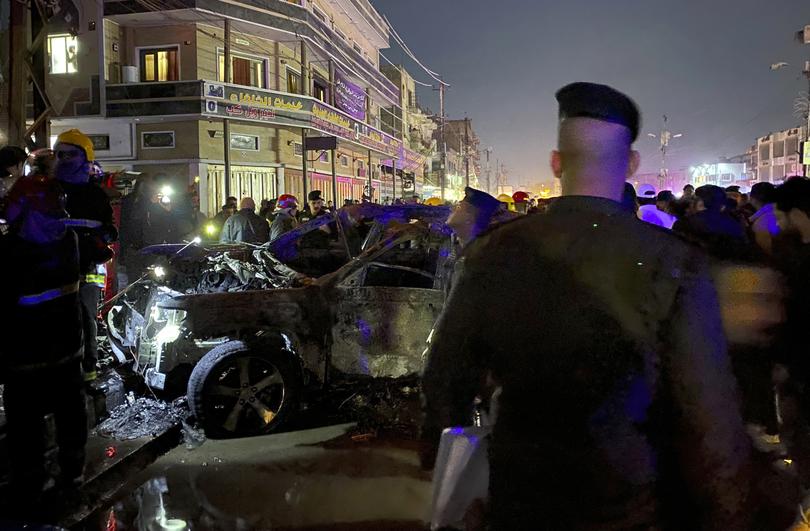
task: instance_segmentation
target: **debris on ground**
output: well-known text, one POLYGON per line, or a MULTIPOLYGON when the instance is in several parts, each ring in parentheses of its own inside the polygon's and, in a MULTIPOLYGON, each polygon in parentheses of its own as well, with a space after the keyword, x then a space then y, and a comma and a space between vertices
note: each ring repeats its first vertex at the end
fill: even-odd
POLYGON ((419 404, 419 391, 418 382, 412 378, 401 378, 397 379, 370 379, 365 381, 347 383, 345 390, 341 391, 341 386, 337 384, 337 393, 342 400, 338 401, 338 414, 348 420, 357 422, 356 434, 351 438, 356 442, 365 442, 377 436, 379 431, 394 432, 404 435, 414 435, 418 432, 419 404))
POLYGON ((184 402, 177 400, 171 403, 164 402, 156 399, 143 397, 124 404, 114 409, 107 420, 103 421, 96 429, 97 433, 102 436, 119 440, 128 440, 151 436, 157 436, 183 421, 190 414, 184 402))
POLYGON ((198 448, 206 441, 206 437, 202 429, 193 427, 186 421, 182 419, 182 428, 183 438, 186 449, 191 450, 198 448))

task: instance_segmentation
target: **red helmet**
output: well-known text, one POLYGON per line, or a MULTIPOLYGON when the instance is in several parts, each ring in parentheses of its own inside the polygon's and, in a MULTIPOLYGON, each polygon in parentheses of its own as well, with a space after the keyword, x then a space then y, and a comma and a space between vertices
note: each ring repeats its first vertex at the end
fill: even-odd
POLYGON ((298 206, 298 202, 296 197, 290 194, 282 194, 278 199, 277 203, 277 207, 282 209, 289 208, 294 208, 298 206))
POLYGON ((6 212, 8 222, 13 222, 29 212, 35 211, 47 216, 55 218, 64 218, 68 216, 65 209, 66 195, 57 181, 42 175, 31 175, 20 179, 14 185, 8 195, 8 202, 6 212))

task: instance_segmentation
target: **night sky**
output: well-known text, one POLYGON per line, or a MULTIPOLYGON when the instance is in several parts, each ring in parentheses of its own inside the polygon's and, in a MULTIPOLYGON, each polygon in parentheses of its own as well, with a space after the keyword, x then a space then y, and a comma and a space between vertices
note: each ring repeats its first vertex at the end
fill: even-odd
MULTIPOLYGON (((371 0, 380 13, 385 14, 418 58, 452 85, 447 97, 447 114, 453 118, 471 117, 482 141, 481 147, 493 146, 495 156, 506 162, 513 183, 551 179, 547 158, 556 135, 556 90, 571 81, 592 81, 610 84, 634 98, 643 112, 643 131, 637 145, 643 156, 642 172, 656 172, 661 164, 657 141, 645 136, 662 128, 662 114, 669 115, 671 131, 685 135, 671 144, 670 170, 742 153, 758 136, 797 125, 801 120, 793 115, 793 101, 808 85, 801 72, 805 60, 810 60, 810 46, 795 42, 795 33, 810 21, 810 0, 610 0, 406 0, 371 0), (791 66, 772 73, 770 64, 784 60, 791 66)), ((396 64, 402 62, 419 81, 433 81, 394 44, 383 54, 396 64)), ((429 88, 421 88, 419 101, 438 113, 438 99, 429 88)))

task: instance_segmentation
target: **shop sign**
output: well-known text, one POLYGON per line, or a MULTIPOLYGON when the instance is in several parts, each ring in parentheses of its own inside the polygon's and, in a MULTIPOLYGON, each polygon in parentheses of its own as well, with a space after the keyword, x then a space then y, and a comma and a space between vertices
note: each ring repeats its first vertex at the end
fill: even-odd
POLYGON ((353 118, 361 121, 365 120, 366 94, 363 88, 349 81, 340 71, 335 71, 335 105, 341 110, 345 112, 353 118))
POLYGON ((234 119, 300 127, 310 127, 345 140, 351 141, 384 154, 390 157, 398 157, 402 150, 402 142, 358 120, 339 110, 324 104, 312 98, 284 93, 228 85, 220 83, 205 82, 204 92, 205 102, 205 114, 234 119))

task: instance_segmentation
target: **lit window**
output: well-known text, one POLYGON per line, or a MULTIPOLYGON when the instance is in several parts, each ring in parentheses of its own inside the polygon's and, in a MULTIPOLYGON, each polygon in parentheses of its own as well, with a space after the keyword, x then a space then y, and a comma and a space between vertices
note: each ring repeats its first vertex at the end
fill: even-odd
MULTIPOLYGON (((245 56, 231 54, 231 78, 229 82, 239 85, 250 86, 258 88, 267 88, 265 70, 265 60, 260 58, 252 58, 245 56)), ((225 83, 225 62, 224 53, 220 51, 218 54, 218 80, 225 83)))
POLYGON ((327 82, 319 79, 313 79, 313 96, 317 99, 325 103, 328 103, 327 98, 327 82))
POLYGON ((320 162, 328 163, 330 160, 328 151, 322 151, 319 157, 320 162))
POLYGON ((140 50, 140 73, 142 82, 150 82, 173 81, 178 80, 178 50, 176 47, 168 48, 140 50))
POLYGON ((287 92, 294 94, 299 94, 301 87, 301 75, 293 70, 288 68, 287 73, 287 92))
POLYGON ((66 35, 53 35, 48 37, 48 52, 50 59, 50 74, 70 74, 78 72, 77 63, 77 58, 78 42, 76 37, 65 34, 66 35))

